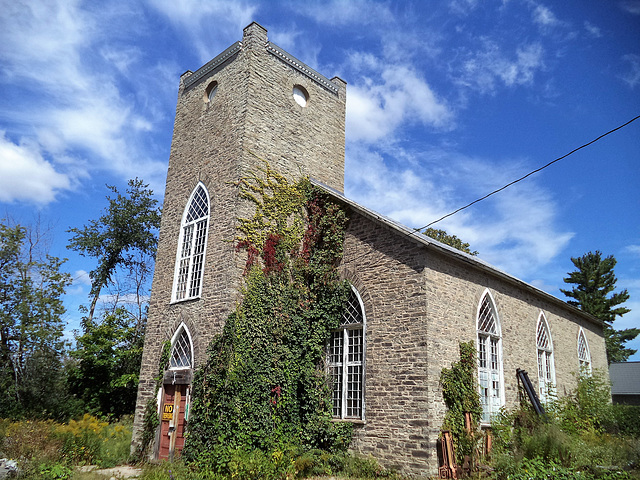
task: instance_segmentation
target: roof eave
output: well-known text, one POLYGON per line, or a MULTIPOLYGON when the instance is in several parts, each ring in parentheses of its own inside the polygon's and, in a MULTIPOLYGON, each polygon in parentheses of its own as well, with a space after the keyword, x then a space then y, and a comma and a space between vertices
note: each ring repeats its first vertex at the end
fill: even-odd
POLYGON ((502 279, 511 284, 522 288, 543 297, 558 307, 566 309, 598 327, 603 327, 603 322, 595 317, 542 290, 499 269, 479 258, 466 253, 438 241, 372 210, 348 198, 342 193, 311 177, 310 182, 314 185, 321 188, 339 201, 352 207, 365 217, 382 224, 404 235, 409 240, 419 244, 428 249, 433 249, 482 271, 502 279))

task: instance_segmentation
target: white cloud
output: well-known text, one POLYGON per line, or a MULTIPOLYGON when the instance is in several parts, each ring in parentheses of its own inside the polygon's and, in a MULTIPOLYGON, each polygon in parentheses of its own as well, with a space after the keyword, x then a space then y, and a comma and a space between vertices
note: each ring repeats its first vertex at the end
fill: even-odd
POLYGON ((3 9, 6 9, 0 19, 0 57, 5 62, 4 73, 11 77, 21 77, 32 83, 30 87, 42 87, 57 94, 66 91, 65 85, 73 88, 86 83, 78 68, 81 60, 79 50, 95 32, 93 24, 78 6, 79 1, 36 2, 4 2, 3 9))
POLYGON ((628 64, 628 71, 620 77, 633 89, 640 83, 640 55, 629 54, 622 57, 622 58, 625 63, 628 64))
POLYGON ((88 272, 84 270, 76 270, 72 276, 74 285, 80 285, 91 286, 92 284, 90 277, 88 272))
POLYGON ((627 245, 629 246, 625 247, 625 251, 632 253, 632 254, 640 256, 640 245, 627 245))
POLYGON ((147 3, 161 13, 185 35, 189 38, 188 42, 198 52, 200 60, 204 64, 231 44, 225 39, 232 38, 241 39, 240 32, 254 20, 258 7, 251 2, 242 0, 231 2, 224 0, 209 0, 205 2, 198 0, 147 0, 147 3))
POLYGON ((584 27, 587 32, 594 38, 598 38, 602 37, 602 33, 600 28, 587 21, 584 22, 584 27))
POLYGON ((542 27, 552 27, 556 26, 560 24, 560 22, 552 11, 548 8, 542 5, 537 5, 533 12, 533 19, 535 23, 542 27))
POLYGON ((544 51, 541 43, 534 43, 518 47, 510 59, 495 42, 485 39, 483 49, 477 52, 469 53, 462 66, 456 68, 456 82, 484 93, 495 94, 497 83, 501 83, 508 87, 532 84, 536 72, 544 68, 544 51))
POLYGON ((368 0, 331 0, 328 2, 299 2, 299 7, 298 13, 306 15, 319 23, 335 26, 365 25, 374 24, 378 29, 383 24, 393 22, 394 16, 385 3, 368 0))
MULTIPOLYGON (((422 227, 446 214, 519 176, 526 167, 522 162, 506 161, 492 161, 468 157, 455 153, 434 150, 411 154, 396 146, 391 149, 393 155, 414 157, 394 164, 404 167, 393 166, 384 154, 361 145, 347 144, 347 195, 359 202, 412 228, 422 227)), ((532 179, 502 192, 433 226, 444 229, 471 244, 472 249, 480 251, 480 258, 510 273, 522 277, 530 276, 553 261, 574 235, 557 225, 557 205, 551 196, 532 179)))
POLYGON ((449 10, 456 14, 461 15, 466 15, 475 9, 478 5, 478 0, 450 0, 448 6, 449 10))
POLYGON ((384 139, 395 133, 401 125, 416 124, 437 128, 450 128, 453 121, 453 113, 444 100, 438 97, 424 79, 409 66, 387 64, 368 54, 352 54, 352 67, 366 73, 350 86, 347 97, 347 138, 352 141, 376 142, 384 139))
POLYGON ((124 75, 130 74, 130 66, 140 60, 141 54, 140 49, 131 47, 123 47, 105 46, 100 51, 101 55, 107 62, 111 63, 124 75))
MULTIPOLYGON (((115 43, 122 32, 122 25, 134 27, 130 19, 138 16, 136 12, 114 6, 96 12, 84 7, 77 1, 56 0, 45 4, 41 2, 15 2, 6 5, 10 13, 0 16, 0 56, 3 77, 19 91, 16 102, 3 104, 6 116, 21 120, 12 126, 24 125, 23 130, 13 131, 13 135, 28 138, 52 171, 74 171, 68 178, 70 182, 98 171, 108 171, 125 178, 141 176, 161 190, 166 169, 165 160, 157 161, 150 156, 145 133, 152 131, 163 115, 158 115, 161 88, 154 88, 155 97, 146 97, 144 89, 156 82, 155 75, 146 87, 135 85, 140 91, 132 91, 127 77, 127 87, 119 84, 118 79, 141 60, 138 48, 116 48, 115 43)), ((37 195, 36 189, 23 192, 21 200, 45 203, 54 200, 54 195, 37 195)), ((57 188, 69 188, 69 183, 62 186, 60 176, 51 175, 50 182, 57 188)), ((45 169, 42 174, 31 175, 36 178, 44 175, 45 169)))
POLYGON ((636 15, 640 15, 640 1, 638 0, 627 0, 619 2, 619 6, 624 10, 632 14, 636 15))
POLYGON ((0 201, 5 202, 24 201, 37 204, 46 204, 54 200, 57 194, 62 190, 68 190, 72 185, 69 177, 63 173, 59 173, 51 163, 44 159, 39 149, 36 145, 25 143, 19 145, 15 144, 5 137, 5 132, 0 131, 0 201))

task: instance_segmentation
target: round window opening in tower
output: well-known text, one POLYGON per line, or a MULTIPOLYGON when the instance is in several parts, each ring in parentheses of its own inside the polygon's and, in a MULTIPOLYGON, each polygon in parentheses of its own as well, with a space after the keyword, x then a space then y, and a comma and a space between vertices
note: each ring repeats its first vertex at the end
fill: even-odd
POLYGON ((210 102, 212 101, 216 94, 218 86, 218 82, 214 81, 207 86, 205 93, 205 102, 209 103, 210 102))
POLYGON ((309 97, 309 95, 305 88, 300 85, 295 85, 293 88, 293 97, 296 103, 302 107, 306 107, 309 97))

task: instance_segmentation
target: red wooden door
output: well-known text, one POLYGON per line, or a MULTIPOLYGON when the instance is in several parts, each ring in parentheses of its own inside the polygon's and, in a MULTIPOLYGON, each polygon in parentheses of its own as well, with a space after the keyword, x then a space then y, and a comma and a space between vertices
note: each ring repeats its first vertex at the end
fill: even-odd
POLYGON ((184 446, 185 420, 185 412, 187 404, 188 385, 164 385, 164 395, 163 404, 161 410, 161 435, 159 453, 158 455, 160 459, 169 459, 178 458, 184 446))

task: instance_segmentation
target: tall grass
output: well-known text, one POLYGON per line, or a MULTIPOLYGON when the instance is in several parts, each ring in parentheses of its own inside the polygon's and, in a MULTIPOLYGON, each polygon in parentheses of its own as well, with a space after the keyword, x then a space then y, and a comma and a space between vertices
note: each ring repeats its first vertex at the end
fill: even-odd
POLYGON ((90 415, 86 414, 82 418, 63 424, 50 421, 22 421, 14 422, 0 419, 0 456, 17 460, 22 474, 21 478, 56 479, 66 479, 71 477, 72 466, 93 464, 105 468, 124 463, 128 460, 131 437, 131 419, 126 419, 120 422, 110 424, 90 415))
POLYGON ((570 394, 548 404, 546 417, 539 417, 525 404, 511 412, 505 412, 493 422, 492 428, 495 439, 493 456, 494 476, 499 479, 542 478, 617 479, 640 478, 640 407, 612 405, 608 383, 603 380, 603 376, 597 372, 590 376, 578 376, 576 390, 570 394))

